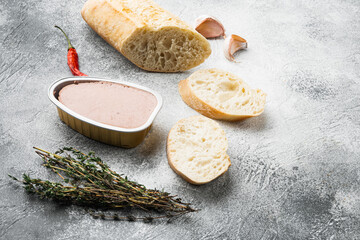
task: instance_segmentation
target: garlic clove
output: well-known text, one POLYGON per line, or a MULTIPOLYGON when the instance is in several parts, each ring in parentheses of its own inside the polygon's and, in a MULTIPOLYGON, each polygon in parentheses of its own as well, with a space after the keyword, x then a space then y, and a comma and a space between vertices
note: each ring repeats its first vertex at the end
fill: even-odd
POLYGON ((231 36, 226 37, 226 38, 224 42, 224 54, 226 58, 230 61, 235 61, 233 54, 239 50, 248 48, 247 47, 247 41, 243 38, 237 35, 233 34, 229 35, 231 36))
POLYGON ((225 36, 225 31, 224 27, 219 20, 214 17, 206 15, 202 15, 195 20, 195 30, 197 31, 206 38, 215 38, 221 36, 225 36))

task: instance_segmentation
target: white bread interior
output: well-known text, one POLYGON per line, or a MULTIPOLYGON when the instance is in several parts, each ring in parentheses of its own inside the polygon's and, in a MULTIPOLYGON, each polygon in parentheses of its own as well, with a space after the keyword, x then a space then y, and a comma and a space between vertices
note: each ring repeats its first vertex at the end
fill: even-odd
POLYGON ((201 116, 193 116, 179 121, 173 126, 169 133, 167 143, 167 150, 168 162, 172 169, 183 178, 190 183, 198 185, 208 183, 226 172, 231 164, 230 159, 226 152, 228 147, 227 139, 224 132, 217 122, 208 118, 201 116))
POLYGON ((180 81, 179 86, 179 91, 184 102, 197 111, 205 116, 216 119, 231 121, 235 121, 260 115, 264 110, 266 99, 266 95, 261 89, 253 89, 237 76, 231 73, 217 69, 206 69, 197 71, 184 80, 180 81))
POLYGON ((97 32, 100 36, 132 62, 141 68, 149 71, 162 72, 175 72, 188 70, 202 63, 211 53, 210 45, 206 39, 189 25, 176 16, 162 8, 150 0, 88 0, 83 7, 81 13, 83 18, 93 30, 97 32))

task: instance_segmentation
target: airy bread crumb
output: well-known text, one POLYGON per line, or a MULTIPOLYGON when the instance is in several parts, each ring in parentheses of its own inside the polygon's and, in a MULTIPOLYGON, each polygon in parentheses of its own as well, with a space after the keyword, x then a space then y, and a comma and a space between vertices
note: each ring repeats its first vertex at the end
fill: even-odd
POLYGON ((173 170, 188 182, 198 185, 208 183, 226 172, 231 164, 230 159, 226 152, 228 147, 227 139, 224 132, 218 123, 208 118, 201 116, 193 116, 179 121, 173 126, 169 133, 167 141, 167 154, 169 164, 173 170))
POLYGON ((176 72, 188 70, 202 63, 211 53, 210 45, 206 39, 189 25, 176 16, 162 8, 150 0, 88 0, 85 4, 81 12, 83 18, 93 30, 97 32, 100 36, 132 62, 141 68, 149 71, 160 72, 176 72))
POLYGON ((216 119, 231 121, 235 121, 260 115, 264 110, 266 99, 266 93, 259 89, 251 89, 242 79, 231 73, 217 69, 206 69, 197 71, 184 80, 180 81, 179 86, 179 91, 184 102, 197 111, 205 116, 216 119))

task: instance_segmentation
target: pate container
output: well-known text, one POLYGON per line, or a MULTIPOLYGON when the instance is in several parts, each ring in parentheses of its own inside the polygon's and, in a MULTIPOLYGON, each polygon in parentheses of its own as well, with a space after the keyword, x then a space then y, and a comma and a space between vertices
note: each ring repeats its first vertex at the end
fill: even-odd
POLYGON ((56 105, 60 119, 74 130, 92 139, 108 144, 121 147, 128 148, 136 147, 138 145, 142 142, 149 131, 154 120, 162 105, 162 99, 159 94, 150 89, 133 83, 117 80, 109 80, 100 78, 86 77, 70 77, 68 78, 64 78, 56 81, 50 86, 48 94, 50 100, 56 105), (100 81, 116 83, 143 90, 152 94, 157 98, 157 104, 147 122, 141 126, 136 128, 123 128, 105 124, 87 118, 71 110, 60 102, 58 98, 60 90, 67 85, 77 83, 99 82, 100 81))

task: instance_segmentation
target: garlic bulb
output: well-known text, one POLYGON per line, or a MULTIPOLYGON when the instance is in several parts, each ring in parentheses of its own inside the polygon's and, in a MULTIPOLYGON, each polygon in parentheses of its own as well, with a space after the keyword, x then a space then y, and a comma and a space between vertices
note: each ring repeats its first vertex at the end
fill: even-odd
POLYGON ((247 44, 246 40, 239 36, 234 34, 232 34, 226 38, 224 42, 224 54, 226 58, 230 61, 235 61, 234 58, 233 54, 239 50, 247 48, 247 44))
POLYGON ((195 30, 197 31, 206 38, 215 38, 221 36, 225 36, 225 31, 224 27, 219 20, 214 17, 206 15, 202 15, 195 20, 195 30))

